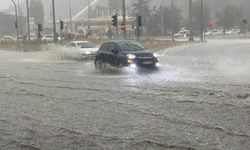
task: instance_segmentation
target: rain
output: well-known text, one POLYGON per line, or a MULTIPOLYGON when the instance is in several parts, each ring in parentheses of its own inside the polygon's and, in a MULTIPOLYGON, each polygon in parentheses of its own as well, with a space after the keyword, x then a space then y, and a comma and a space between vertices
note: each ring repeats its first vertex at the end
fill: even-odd
POLYGON ((11 0, 0 2, 0 140, 0 149, 13 150, 70 150, 110 150, 114 149, 129 150, 164 150, 168 149, 179 150, 205 150, 209 149, 224 150, 248 150, 250 146, 250 59, 250 34, 248 0, 219 0, 91 0, 11 0))

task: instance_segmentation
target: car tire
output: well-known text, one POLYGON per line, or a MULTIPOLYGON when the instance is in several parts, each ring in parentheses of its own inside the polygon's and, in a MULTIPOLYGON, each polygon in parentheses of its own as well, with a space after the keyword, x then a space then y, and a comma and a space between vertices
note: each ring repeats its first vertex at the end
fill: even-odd
POLYGON ((106 64, 101 60, 97 60, 95 63, 95 69, 101 72, 102 73, 104 73, 106 69, 106 64))

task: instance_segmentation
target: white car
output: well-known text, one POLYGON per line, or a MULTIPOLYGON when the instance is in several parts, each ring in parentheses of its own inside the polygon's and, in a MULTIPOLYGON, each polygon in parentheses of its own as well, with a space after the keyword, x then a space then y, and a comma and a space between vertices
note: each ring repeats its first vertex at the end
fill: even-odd
MULTIPOLYGON (((44 35, 41 39, 42 41, 47 42, 53 42, 54 40, 54 36, 52 35, 44 35)), ((57 40, 60 41, 61 41, 61 37, 58 37, 57 40)))
POLYGON ((174 37, 177 38, 185 38, 189 36, 190 35, 190 31, 185 29, 181 29, 178 33, 174 34, 174 37))
POLYGON ((71 42, 67 44, 66 44, 65 48, 66 50, 71 52, 71 54, 73 53, 77 55, 78 56, 85 58, 89 58, 94 57, 95 53, 99 50, 98 49, 95 45, 88 41, 74 41, 72 42, 71 42))
POLYGON ((207 34, 205 35, 210 36, 218 36, 223 34, 223 32, 222 31, 217 29, 214 29, 205 33, 207 34))
POLYGON ((233 29, 228 31, 227 30, 226 34, 231 35, 236 35, 240 34, 240 29, 233 29))

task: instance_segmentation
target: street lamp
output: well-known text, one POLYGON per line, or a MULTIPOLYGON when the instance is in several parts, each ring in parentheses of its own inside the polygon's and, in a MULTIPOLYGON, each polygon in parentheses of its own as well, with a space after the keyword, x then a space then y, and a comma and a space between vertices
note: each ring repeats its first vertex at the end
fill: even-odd
POLYGON ((54 40, 53 40, 56 44, 58 36, 56 32, 56 25, 55 12, 55 4, 54 0, 52 0, 52 4, 53 18, 53 30, 54 40))
POLYGON ((17 10, 17 6, 15 2, 13 1, 15 0, 11 0, 13 3, 15 7, 15 14, 16 20, 15 25, 16 31, 17 41, 18 39, 18 35, 19 37, 18 32, 19 34, 18 27, 18 23, 17 10))

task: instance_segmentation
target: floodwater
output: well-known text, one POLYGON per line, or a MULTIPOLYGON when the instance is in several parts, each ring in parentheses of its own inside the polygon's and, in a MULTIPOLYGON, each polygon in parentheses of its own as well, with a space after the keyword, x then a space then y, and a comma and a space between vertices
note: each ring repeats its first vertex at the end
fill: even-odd
POLYGON ((0 145, 1 149, 39 150, 47 149, 96 150, 127 149, 138 150, 154 150, 171 149, 178 150, 189 149, 248 150, 250 146, 250 81, 249 77, 250 69, 250 40, 213 40, 206 43, 181 46, 162 50, 158 52, 161 65, 157 71, 131 69, 130 68, 105 74, 101 74, 95 71, 92 60, 81 60, 73 55, 68 56, 61 48, 53 47, 50 51, 28 53, 0 51, 0 145))

